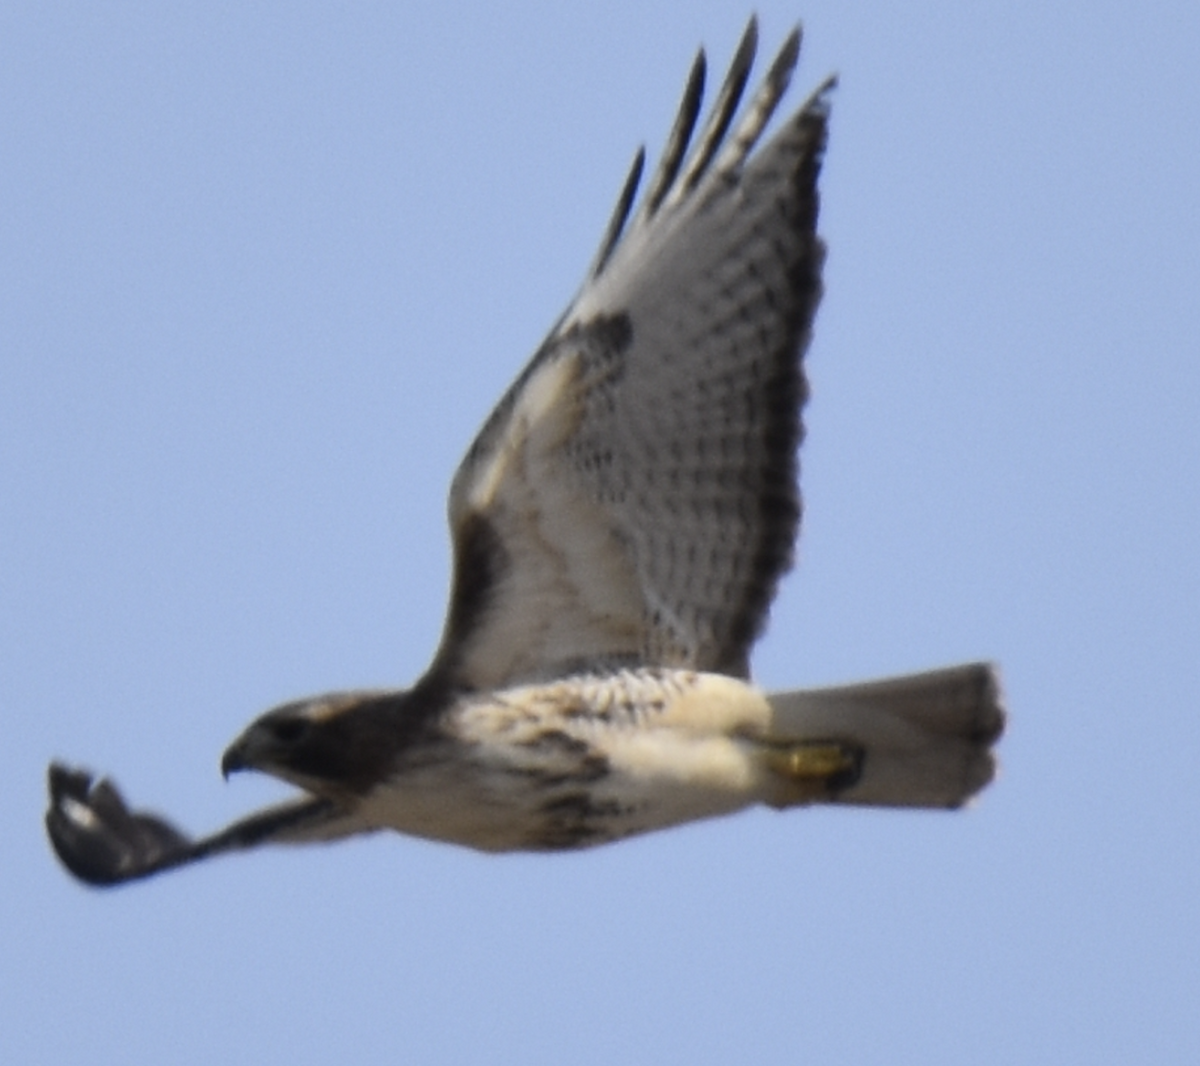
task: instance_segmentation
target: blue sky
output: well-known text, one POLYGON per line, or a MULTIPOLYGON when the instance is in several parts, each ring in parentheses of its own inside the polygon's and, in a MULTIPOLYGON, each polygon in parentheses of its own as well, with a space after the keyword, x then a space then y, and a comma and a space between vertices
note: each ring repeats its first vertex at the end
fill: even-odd
POLYGON ((578 285, 637 144, 660 147, 697 45, 722 70, 750 11, 729 2, 530 4, 63 4, 15 0, 0 10, 0 684, 3 693, 0 1060, 15 1063, 774 1062, 939 1063, 1186 1062, 1200 1058, 1200 729, 1195 680, 1200 642, 1200 209, 1200 6, 1189 3, 759 3, 764 53, 803 17, 805 52, 790 104, 833 69, 841 75, 823 184, 828 286, 811 354, 802 547, 754 663, 767 687, 832 682, 988 657, 1002 663, 1011 717, 1000 778, 972 810, 952 815, 865 812, 751 813, 576 856, 490 858, 398 837, 228 859, 110 894, 82 890, 57 868, 41 833, 45 763, 58 756, 113 774, 131 799, 204 831, 280 793, 269 781, 219 779, 219 753, 249 719, 279 700, 329 688, 405 683, 421 671, 439 635, 449 576, 444 492, 470 436, 578 285))

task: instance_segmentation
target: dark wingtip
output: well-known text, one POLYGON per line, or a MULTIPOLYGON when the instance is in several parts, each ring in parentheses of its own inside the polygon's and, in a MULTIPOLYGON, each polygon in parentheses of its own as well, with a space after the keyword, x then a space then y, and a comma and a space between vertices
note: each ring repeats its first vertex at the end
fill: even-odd
POLYGON ((685 155, 699 112, 702 101, 707 67, 705 53, 702 47, 697 53, 687 81, 674 124, 670 133, 654 176, 647 189, 642 211, 648 217, 653 216, 673 185, 685 155))
POLYGON ((757 49, 759 33, 759 26, 757 13, 751 13, 735 54, 735 64, 745 65, 747 68, 752 65, 757 49))
POLYGON ((685 191, 690 191, 700 182, 721 145, 737 110, 755 59, 758 43, 758 28, 757 17, 752 15, 743 34, 724 80, 713 103, 709 116, 684 167, 679 186, 685 191))
POLYGON ((828 108, 831 94, 838 88, 840 76, 836 73, 828 75, 812 94, 805 107, 821 107, 828 108))
POLYGON ((105 778, 95 782, 90 773, 51 762, 48 773, 50 804, 45 816, 45 825, 53 848, 61 864, 80 881, 98 887, 114 885, 153 872, 190 844, 188 839, 157 816, 131 813, 115 785, 105 778))
POLYGON ((594 261, 588 272, 588 277, 595 278, 601 274, 619 240, 627 220, 637 191, 645 161, 645 149, 640 147, 636 154, 602 240, 594 261))
MULTIPOLYGON (((732 143, 724 143, 737 112, 755 60, 759 38, 758 17, 751 14, 709 114, 693 145, 691 141, 701 109, 707 66, 703 47, 696 53, 677 114, 660 159, 648 183, 632 227, 651 221, 666 202, 684 198, 712 173, 711 165, 720 152, 719 170, 734 170, 744 162, 785 92, 799 58, 803 35, 802 26, 795 26, 783 42, 750 109, 733 134, 732 143)), ((621 242, 629 222, 645 155, 639 150, 586 278, 592 282, 603 273, 621 242)), ((828 94, 837 82, 834 76, 822 83, 800 112, 808 119, 824 120, 829 108, 828 94)))

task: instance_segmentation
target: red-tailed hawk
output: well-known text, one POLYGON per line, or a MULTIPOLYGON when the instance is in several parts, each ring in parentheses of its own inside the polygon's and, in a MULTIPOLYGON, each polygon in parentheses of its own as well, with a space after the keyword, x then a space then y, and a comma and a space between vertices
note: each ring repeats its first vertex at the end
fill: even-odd
POLYGON ((52 764, 47 828, 58 857, 80 880, 103 885, 134 879, 218 853, 267 843, 329 840, 383 828, 487 851, 576 849, 761 804, 777 808, 819 803, 952 808, 962 804, 993 777, 991 746, 1003 727, 996 676, 986 663, 841 688, 766 694, 749 682, 748 659, 782 575, 791 564, 800 513, 796 459, 806 385, 801 365, 821 291, 822 243, 816 234, 817 192, 833 79, 827 80, 757 152, 754 148, 788 84, 799 53, 799 30, 789 36, 757 92, 734 121, 757 46, 752 20, 706 121, 693 141, 705 71, 703 52, 694 64, 666 150, 634 211, 644 155, 639 152, 582 289, 482 428, 453 480, 449 504, 456 572, 442 643, 428 671, 408 690, 336 693, 284 705, 261 716, 225 752, 222 771, 257 769, 296 785, 305 795, 194 841, 153 815, 131 812, 110 782, 52 764))

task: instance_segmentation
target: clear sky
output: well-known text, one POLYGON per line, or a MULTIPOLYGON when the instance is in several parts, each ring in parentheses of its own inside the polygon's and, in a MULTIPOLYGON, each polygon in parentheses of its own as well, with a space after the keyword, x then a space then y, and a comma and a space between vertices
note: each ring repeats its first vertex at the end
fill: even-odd
POLYGON ((953 814, 754 812, 575 856, 490 858, 397 837, 227 859, 106 894, 80 888, 57 867, 41 832, 46 761, 61 757, 113 774, 131 799, 204 831, 282 792, 268 781, 219 779, 219 753, 249 719, 279 700, 329 688, 406 683, 422 670, 440 632, 449 569, 444 493, 467 440, 577 287, 638 143, 658 153, 698 44, 722 73, 750 10, 729 0, 550 4, 69 4, 8 0, 0 13, 0 791, 5 846, 0 886, 0 1061, 7 1063, 1063 1063, 1200 1062, 1200 107, 1200 4, 759 2, 764 53, 803 17, 808 35, 789 106, 833 69, 841 75, 823 184, 828 286, 812 350, 801 550, 754 663, 768 687, 841 681, 986 657, 1002 664, 1011 716, 1000 778, 971 811, 953 814))

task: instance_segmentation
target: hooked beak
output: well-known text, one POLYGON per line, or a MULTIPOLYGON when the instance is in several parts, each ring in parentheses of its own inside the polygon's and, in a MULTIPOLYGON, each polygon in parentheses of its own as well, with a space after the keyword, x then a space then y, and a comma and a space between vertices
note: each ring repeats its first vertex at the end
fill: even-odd
POLYGON ((221 771, 223 778, 228 779, 231 773, 252 768, 246 757, 245 745, 243 739, 239 737, 225 752, 221 761, 221 771))

